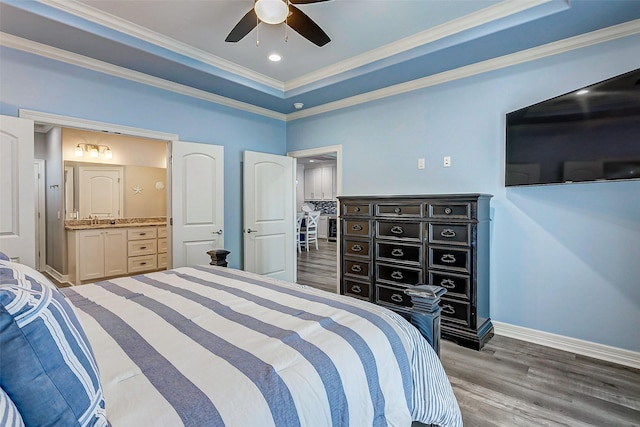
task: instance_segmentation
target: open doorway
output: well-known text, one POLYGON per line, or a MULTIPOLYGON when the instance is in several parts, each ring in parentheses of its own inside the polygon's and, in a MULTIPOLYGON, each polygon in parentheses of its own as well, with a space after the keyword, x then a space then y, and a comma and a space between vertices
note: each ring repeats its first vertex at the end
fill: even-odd
MULTIPOLYGON (((36 247, 45 247, 40 251, 41 259, 38 268, 49 275, 54 281, 61 285, 71 283, 73 275, 70 265, 66 224, 67 220, 85 218, 79 212, 79 190, 73 190, 79 178, 74 173, 87 164, 94 165, 103 161, 104 152, 98 152, 96 156, 91 156, 85 147, 110 148, 113 158, 104 162, 125 162, 129 177, 136 180, 136 186, 146 178, 146 172, 152 169, 158 176, 145 186, 147 192, 156 195, 161 193, 155 185, 160 182, 165 186, 170 176, 168 157, 171 142, 177 140, 177 135, 163 133, 30 111, 20 109, 20 117, 34 120, 34 158, 43 160, 46 167, 42 176, 46 177, 46 198, 44 213, 40 215, 40 221, 36 218, 36 234, 39 238, 36 247), (143 157, 147 163, 151 159, 164 159, 162 164, 149 165, 140 163, 143 157), (82 154, 83 158, 73 151, 78 148, 83 148, 82 154), (135 161, 123 161, 124 156, 135 157, 135 161), (153 149, 156 154, 150 156, 151 141, 155 144, 153 149), (140 140, 138 145, 129 145, 134 140, 140 140), (95 135, 96 142, 88 135, 95 135)), ((124 207, 117 219, 127 216, 141 217, 160 216, 167 217, 170 206, 170 189, 168 185, 164 194, 156 204, 138 202, 127 203, 130 213, 124 207), (148 213, 149 206, 162 210, 162 213, 148 213)), ((168 249, 167 258, 171 254, 168 249)))
POLYGON ((342 154, 341 145, 296 151, 287 154, 297 159, 296 184, 296 205, 297 213, 302 222, 302 232, 298 234, 300 242, 296 242, 297 258, 297 283, 318 288, 335 293, 339 289, 338 282, 338 228, 338 216, 339 210, 337 196, 341 193, 342 167, 342 154), (317 225, 313 224, 313 212, 319 213, 317 225), (316 228, 308 233, 306 227, 307 222, 316 228))

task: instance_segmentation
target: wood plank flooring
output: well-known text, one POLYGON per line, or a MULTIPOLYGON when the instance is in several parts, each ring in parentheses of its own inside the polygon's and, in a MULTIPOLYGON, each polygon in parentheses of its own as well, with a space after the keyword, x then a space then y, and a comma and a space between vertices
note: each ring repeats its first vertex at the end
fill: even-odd
MULTIPOLYGON (((496 336, 479 352, 461 347, 449 341, 442 341, 441 358, 462 412, 465 427, 536 427, 540 426, 597 427, 640 426, 640 370, 629 368, 550 348, 501 336, 496 336)), ((319 239, 320 250, 311 249, 298 255, 298 283, 336 292, 336 257, 337 243, 319 239)))
POLYGON ((308 252, 303 248, 302 252, 297 254, 297 283, 302 284, 332 292, 337 292, 337 274, 336 270, 337 260, 337 242, 330 242, 325 239, 318 239, 318 251, 312 244, 308 252))

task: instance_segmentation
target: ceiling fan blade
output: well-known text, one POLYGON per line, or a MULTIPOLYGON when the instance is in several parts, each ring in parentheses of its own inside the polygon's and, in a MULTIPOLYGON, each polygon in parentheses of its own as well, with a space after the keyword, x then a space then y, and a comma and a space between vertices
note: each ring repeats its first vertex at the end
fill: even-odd
POLYGON ((304 4, 317 3, 322 2, 329 1, 331 0, 289 0, 291 4, 304 4))
POLYGON ((224 41, 229 42, 238 42, 243 38, 257 26, 257 16, 254 9, 252 8, 236 25, 231 31, 224 41))
POLYGON ((287 17, 287 22, 290 27, 308 40, 320 47, 325 45, 332 40, 329 37, 315 22, 299 9, 292 5, 290 5, 290 10, 291 14, 287 17))

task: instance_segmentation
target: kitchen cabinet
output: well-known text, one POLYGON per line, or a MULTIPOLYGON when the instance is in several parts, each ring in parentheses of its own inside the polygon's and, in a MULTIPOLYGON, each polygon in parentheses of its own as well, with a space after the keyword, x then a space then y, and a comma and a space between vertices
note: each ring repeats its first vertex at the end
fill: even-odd
POLYGON ((328 219, 326 215, 321 215, 319 219, 318 226, 318 238, 327 238, 327 229, 328 231, 327 223, 327 219, 328 219))
POLYGON ((335 185, 335 166, 324 166, 326 167, 310 168, 305 168, 304 177, 304 190, 305 200, 334 200, 336 196, 335 185))

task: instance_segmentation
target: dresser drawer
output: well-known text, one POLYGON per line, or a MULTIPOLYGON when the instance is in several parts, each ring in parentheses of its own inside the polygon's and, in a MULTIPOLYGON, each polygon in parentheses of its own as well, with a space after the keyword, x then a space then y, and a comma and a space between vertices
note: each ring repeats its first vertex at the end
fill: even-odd
POLYGON ((167 236, 167 227, 165 226, 161 226, 157 227, 157 237, 160 238, 166 238, 167 236))
POLYGON ((358 240, 344 239, 344 255, 355 256, 361 257, 370 258, 370 245, 369 241, 362 241, 358 240))
POLYGON ((359 282, 345 279, 343 282, 344 293, 348 295, 357 297, 369 301, 371 292, 370 291, 372 286, 368 283, 359 282))
POLYGON ((376 284, 376 302, 380 302, 392 305, 406 308, 410 308, 413 306, 412 302, 411 297, 405 294, 403 288, 397 288, 385 286, 380 285, 376 284))
POLYGON ((344 220, 343 223, 344 224, 343 233, 346 236, 359 236, 366 237, 370 235, 370 221, 366 220, 344 220))
POLYGON ((157 259, 156 255, 145 255, 147 256, 128 257, 128 273, 133 273, 140 272, 157 269, 157 259))
POLYGON ((128 240, 155 239, 157 236, 157 227, 142 227, 140 228, 132 228, 128 229, 128 240))
POLYGON ((429 242, 431 243, 463 245, 469 246, 471 242, 471 224, 445 224, 431 223, 429 226, 429 242))
POLYGON ((376 266, 376 281, 382 281, 391 282, 402 285, 411 286, 422 282, 422 270, 378 263, 376 266))
POLYGON ((400 238, 408 240, 412 240, 420 242, 422 239, 422 232, 423 226, 421 223, 395 222, 378 221, 376 224, 376 233, 377 237, 388 238, 400 238))
POLYGON ((470 273, 470 251, 466 249, 448 248, 429 246, 429 268, 437 268, 467 273, 470 273))
POLYGON ((342 210, 343 215, 362 216, 371 216, 371 205, 364 203, 344 203, 342 210))
POLYGON ((149 239, 147 240, 134 240, 128 242, 128 257, 135 256, 154 254, 154 256, 157 252, 157 239, 149 239))
POLYGON ((352 275, 359 276, 363 278, 369 278, 370 265, 368 261, 363 261, 345 260, 343 268, 344 275, 352 275))
POLYGON ((439 272, 429 271, 429 278, 428 283, 433 285, 440 286, 446 289, 447 291, 446 295, 461 298, 468 300, 470 299, 470 276, 439 272))
POLYGON ((164 238, 158 238, 157 243, 157 249, 158 253, 166 253, 167 251, 167 239, 166 237, 164 238))
POLYGON ((433 202, 429 204, 428 215, 430 218, 471 219, 471 203, 465 202, 458 202, 460 203, 453 202, 449 203, 445 202, 440 203, 438 202, 433 202))
POLYGON ((376 205, 376 215, 379 216, 407 217, 411 217, 422 218, 424 215, 423 203, 405 204, 391 204, 381 203, 376 205))
POLYGON ((388 242, 390 243, 377 242, 376 244, 377 252, 376 250, 377 259, 394 261, 414 264, 418 265, 421 264, 423 257, 422 248, 422 244, 409 244, 388 242))
POLYGON ((471 324, 471 305, 467 302, 461 302, 442 298, 440 302, 441 314, 445 322, 448 321, 467 327, 471 324))

